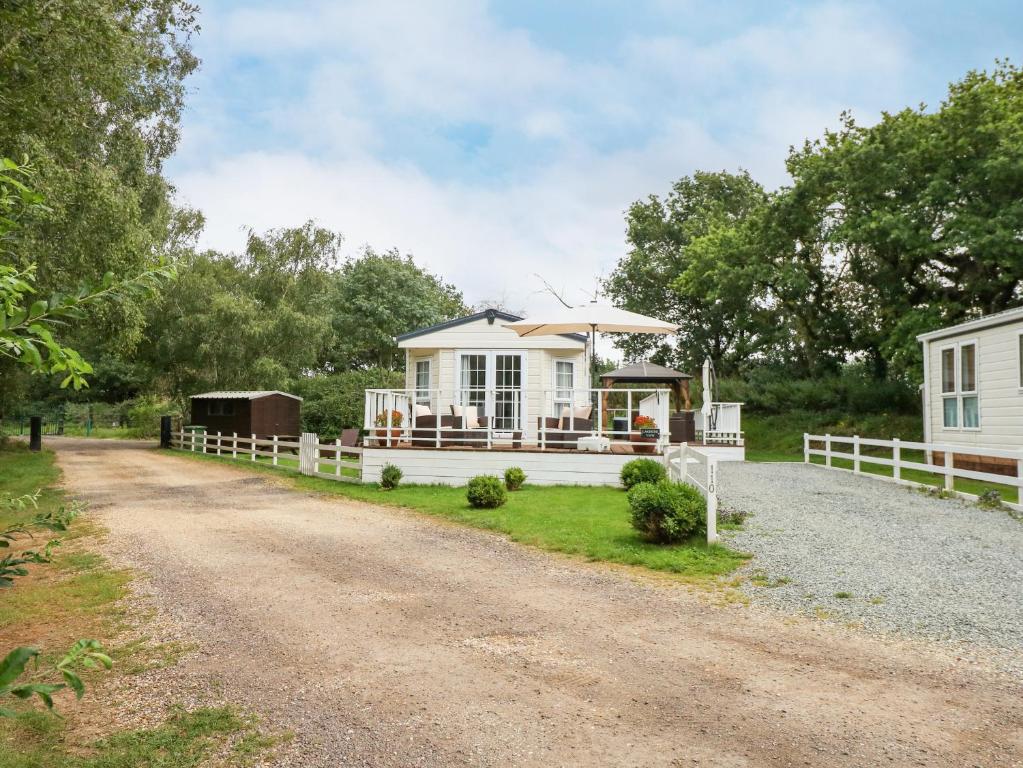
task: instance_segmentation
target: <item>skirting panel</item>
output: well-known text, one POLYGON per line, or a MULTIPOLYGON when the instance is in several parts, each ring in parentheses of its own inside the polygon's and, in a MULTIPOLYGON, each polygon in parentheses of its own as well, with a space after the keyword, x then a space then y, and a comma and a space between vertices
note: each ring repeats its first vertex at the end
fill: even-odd
MULTIPOLYGON (((439 450, 371 448, 366 447, 363 453, 363 482, 379 483, 382 467, 387 464, 393 464, 402 470, 404 483, 462 486, 474 476, 484 474, 501 476, 508 467, 518 466, 527 474, 527 483, 539 485, 618 485, 621 467, 638 456, 630 455, 589 453, 454 451, 439 450)), ((650 456, 654 460, 661 461, 661 456, 650 456)))

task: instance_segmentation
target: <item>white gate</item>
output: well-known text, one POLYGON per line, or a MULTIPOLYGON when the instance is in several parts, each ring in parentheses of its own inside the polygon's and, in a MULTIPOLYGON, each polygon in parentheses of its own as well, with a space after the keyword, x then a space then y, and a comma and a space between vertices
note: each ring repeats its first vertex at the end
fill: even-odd
POLYGON ((690 484, 702 492, 707 502, 707 543, 718 542, 717 525, 718 500, 717 496, 718 476, 718 459, 716 459, 683 443, 677 447, 670 447, 664 451, 663 456, 669 479, 690 484))
POLYGON ((302 474, 309 475, 315 475, 317 468, 317 463, 319 448, 318 437, 316 433, 302 433, 300 438, 299 449, 299 469, 302 474))

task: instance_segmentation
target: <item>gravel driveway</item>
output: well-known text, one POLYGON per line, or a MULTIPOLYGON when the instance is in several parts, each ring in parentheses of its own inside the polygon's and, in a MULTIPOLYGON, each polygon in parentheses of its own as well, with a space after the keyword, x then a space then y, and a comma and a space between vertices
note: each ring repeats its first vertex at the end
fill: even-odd
POLYGON ((976 642, 1014 651, 1023 650, 1023 524, 1003 511, 985 509, 963 501, 934 498, 914 489, 871 478, 799 464, 744 464, 721 465, 722 506, 752 512, 741 532, 724 533, 732 545, 756 554, 748 570, 757 577, 743 587, 749 594, 784 608, 860 622, 868 628, 899 631, 943 640, 976 642))
POLYGON ((919 647, 717 600, 717 595, 673 582, 531 550, 488 533, 386 508, 289 490, 245 469, 110 442, 52 439, 68 486, 109 529, 103 547, 115 561, 137 568, 157 616, 198 647, 171 669, 153 671, 119 700, 158 713, 175 701, 202 702, 202 689, 261 714, 270 725, 295 732, 278 757, 280 766, 339 766, 786 766, 967 765, 1023 765, 1023 700, 1019 683, 982 664, 966 663, 940 646, 919 647))

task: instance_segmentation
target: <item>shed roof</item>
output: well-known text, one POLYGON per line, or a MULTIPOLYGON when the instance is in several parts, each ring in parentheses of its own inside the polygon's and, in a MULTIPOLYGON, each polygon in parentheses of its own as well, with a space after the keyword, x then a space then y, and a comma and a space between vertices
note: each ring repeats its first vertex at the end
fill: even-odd
POLYGON ((608 373, 601 374, 600 378, 621 381, 671 382, 692 379, 692 375, 678 371, 646 361, 638 362, 608 373))
MULTIPOLYGON (((399 342, 449 328, 483 319, 492 318, 501 320, 505 322, 512 322, 523 320, 523 317, 495 309, 489 309, 466 316, 456 318, 423 328, 414 330, 397 336, 395 340, 399 342)), ((584 334, 570 333, 558 335, 584 342, 588 339, 584 334)))
POLYGON ((929 341, 996 326, 1012 323, 1018 321, 1023 321, 1023 306, 976 318, 956 325, 917 335, 917 341, 929 341))
POLYGON ((301 397, 293 394, 280 391, 214 391, 200 394, 192 395, 191 399, 257 399, 272 395, 280 395, 302 401, 301 397))

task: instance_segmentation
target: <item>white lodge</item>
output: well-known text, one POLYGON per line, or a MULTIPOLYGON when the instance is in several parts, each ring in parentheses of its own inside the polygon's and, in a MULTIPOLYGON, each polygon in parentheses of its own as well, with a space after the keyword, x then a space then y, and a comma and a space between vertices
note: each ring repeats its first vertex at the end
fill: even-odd
POLYGON ((924 442, 998 449, 1023 449, 1023 308, 1016 308, 918 336, 923 346, 924 376, 924 442))
MULTIPOLYGON (((523 468, 533 484, 615 484, 622 465, 637 455, 662 456, 669 445, 671 418, 672 392, 657 379, 637 387, 597 389, 590 387, 588 337, 578 334, 520 335, 504 325, 522 319, 494 309, 403 334, 395 339, 406 356, 406 381, 403 389, 372 389, 365 391, 363 479, 376 482, 385 463, 397 464, 409 482, 461 484, 477 473, 499 474, 512 465, 523 468)), ((744 454, 738 404, 709 403, 708 429, 696 429, 697 440, 705 440, 706 450, 723 459, 743 460, 744 454)))

